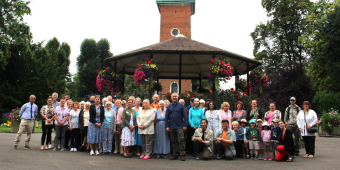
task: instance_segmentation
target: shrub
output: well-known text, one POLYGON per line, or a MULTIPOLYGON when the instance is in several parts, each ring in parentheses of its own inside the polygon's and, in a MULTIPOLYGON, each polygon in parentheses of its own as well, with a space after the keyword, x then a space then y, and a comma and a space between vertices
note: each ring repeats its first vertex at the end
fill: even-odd
POLYGON ((321 127, 324 132, 325 130, 328 134, 332 134, 333 130, 333 127, 338 127, 340 123, 340 116, 338 112, 339 111, 332 108, 327 111, 324 111, 322 114, 319 124, 321 123, 321 127))
POLYGON ((335 109, 336 110, 340 110, 340 92, 336 93, 329 93, 322 91, 324 92, 320 92, 315 95, 312 102, 312 108, 319 114, 325 112, 323 111, 327 111, 331 108, 335 109))

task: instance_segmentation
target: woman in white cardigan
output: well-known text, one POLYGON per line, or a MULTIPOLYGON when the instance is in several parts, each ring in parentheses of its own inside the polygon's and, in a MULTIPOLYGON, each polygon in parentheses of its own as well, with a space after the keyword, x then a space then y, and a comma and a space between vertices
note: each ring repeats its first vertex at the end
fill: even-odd
POLYGON ((140 157, 140 159, 150 159, 150 156, 152 148, 152 143, 154 131, 154 127, 153 123, 155 118, 156 109, 151 109, 149 100, 145 99, 146 100, 143 100, 142 110, 138 112, 137 122, 138 128, 139 126, 138 133, 140 134, 142 145, 142 154, 140 157))
POLYGON ((305 144, 306 155, 303 157, 308 158, 313 158, 315 153, 315 139, 316 133, 311 133, 306 130, 309 129, 317 123, 317 115, 314 110, 311 109, 311 105, 308 101, 304 101, 306 102, 303 102, 303 106, 304 110, 301 110, 298 115, 297 118, 297 124, 299 128, 305 144))

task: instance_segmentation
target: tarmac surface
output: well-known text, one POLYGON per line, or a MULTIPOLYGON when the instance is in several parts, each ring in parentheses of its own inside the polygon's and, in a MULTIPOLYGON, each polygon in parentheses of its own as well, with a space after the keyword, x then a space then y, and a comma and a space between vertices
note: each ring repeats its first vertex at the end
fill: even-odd
POLYGON ((88 152, 73 152, 67 151, 61 152, 60 150, 56 151, 48 150, 40 151, 40 145, 41 133, 35 133, 33 134, 30 142, 31 150, 24 150, 24 141, 26 134, 23 134, 17 150, 12 150, 16 133, 0 133, 0 170, 17 170, 21 169, 28 170, 60 170, 75 170, 82 169, 86 170, 91 169, 172 169, 193 169, 198 170, 203 169, 207 170, 214 169, 236 169, 240 170, 247 169, 261 169, 265 170, 280 169, 288 170, 289 169, 299 170, 306 169, 316 169, 320 170, 337 169, 340 167, 340 162, 339 158, 340 154, 340 138, 324 137, 316 137, 316 153, 315 158, 302 158, 305 153, 304 148, 300 149, 300 156, 295 156, 294 162, 286 162, 266 161, 262 160, 254 161, 247 159, 236 158, 230 161, 226 160, 220 160, 212 159, 208 161, 200 160, 199 161, 190 155, 186 156, 186 161, 163 159, 158 159, 154 156, 149 160, 141 160, 135 155, 130 158, 125 158, 120 155, 110 155, 90 156, 88 152))

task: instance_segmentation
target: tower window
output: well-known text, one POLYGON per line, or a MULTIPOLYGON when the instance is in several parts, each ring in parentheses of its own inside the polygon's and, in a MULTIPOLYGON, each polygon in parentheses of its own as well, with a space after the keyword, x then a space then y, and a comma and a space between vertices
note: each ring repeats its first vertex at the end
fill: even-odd
POLYGON ((180 34, 180 33, 179 29, 175 28, 174 27, 171 31, 171 35, 175 37, 180 34))
POLYGON ((175 81, 171 83, 170 86, 170 93, 174 93, 172 92, 176 93, 179 93, 179 84, 175 81))

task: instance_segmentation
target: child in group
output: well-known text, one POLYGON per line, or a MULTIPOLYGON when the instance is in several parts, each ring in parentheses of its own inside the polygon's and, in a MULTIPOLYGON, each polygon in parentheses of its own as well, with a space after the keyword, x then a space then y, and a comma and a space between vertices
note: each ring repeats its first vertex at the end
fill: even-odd
POLYGON ((272 160, 270 156, 270 147, 271 141, 270 143, 271 139, 271 130, 269 130, 269 124, 266 122, 263 123, 263 128, 264 128, 261 133, 261 137, 263 142, 264 152, 264 160, 272 160))
POLYGON ((239 123, 237 121, 233 121, 232 124, 233 130, 235 134, 236 138, 236 143, 234 143, 234 145, 236 152, 236 157, 242 158, 242 146, 244 145, 244 141, 243 136, 241 136, 242 133, 244 133, 239 130, 239 123))
POLYGON ((277 148, 279 141, 279 140, 282 136, 281 137, 282 133, 282 132, 279 126, 278 125, 279 120, 277 119, 273 119, 272 122, 273 122, 273 126, 274 126, 271 131, 271 140, 273 152, 273 159, 274 161, 277 154, 278 153, 277 148))
POLYGON ((247 129, 246 136, 249 142, 250 156, 252 160, 258 160, 258 156, 259 144, 261 134, 260 134, 259 130, 256 126, 256 121, 257 120, 253 119, 249 121, 251 126, 248 130, 247 129), (254 154, 254 149, 255 151, 255 157, 254 154))
MULTIPOLYGON (((260 138, 259 145, 258 158, 259 160, 263 160, 264 159, 263 152, 263 142, 261 136, 260 138)), ((257 119, 257 126, 259 130, 259 131, 261 135, 262 129, 262 119, 257 119)))
POLYGON ((248 145, 249 147, 249 142, 246 137, 246 135, 245 135, 247 131, 249 128, 249 127, 245 125, 247 125, 247 121, 246 119, 242 119, 240 122, 241 126, 239 130, 241 134, 241 138, 243 141, 242 149, 243 151, 243 158, 249 159, 249 150, 248 147, 249 149, 248 145), (247 156, 244 155, 247 154, 247 156))

